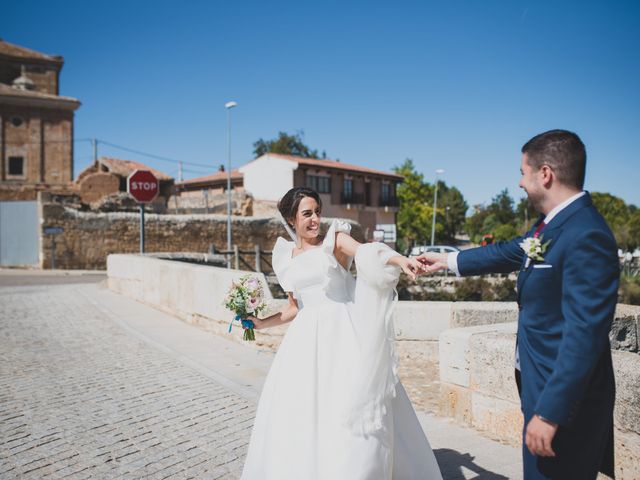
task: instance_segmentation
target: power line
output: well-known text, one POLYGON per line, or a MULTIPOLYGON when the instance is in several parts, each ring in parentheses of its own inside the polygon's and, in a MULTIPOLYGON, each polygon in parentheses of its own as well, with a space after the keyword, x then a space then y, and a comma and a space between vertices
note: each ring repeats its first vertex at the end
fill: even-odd
POLYGON ((158 160, 173 163, 189 165, 197 167, 210 168, 214 165, 209 165, 198 163, 183 161, 167 157, 157 155, 126 147, 108 142, 103 140, 97 139, 98 142, 105 145, 118 149, 139 155, 144 156, 158 160))
MULTIPOLYGON (((188 165, 209 172, 216 168, 212 163, 211 165, 193 162, 183 161, 168 157, 161 156, 135 149, 112 143, 104 140, 92 138, 73 139, 73 143, 84 142, 96 142, 97 144, 101 144, 120 150, 168 163, 188 165)), ((50 140, 46 139, 43 141, 9 142, 3 142, 7 145, 46 144, 69 143, 69 140, 50 140)), ((195 171, 191 169, 183 169, 183 171, 193 173, 203 173, 200 171, 195 171)))

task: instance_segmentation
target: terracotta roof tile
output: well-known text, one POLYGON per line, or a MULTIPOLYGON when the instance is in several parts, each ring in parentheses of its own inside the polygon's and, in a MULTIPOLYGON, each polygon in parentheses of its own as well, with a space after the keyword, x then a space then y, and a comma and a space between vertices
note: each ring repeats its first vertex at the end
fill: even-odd
POLYGON ((139 162, 108 157, 101 157, 97 162, 107 167, 108 171, 120 176, 127 177, 136 170, 149 170, 160 180, 166 181, 173 180, 173 178, 166 174, 139 162))
POLYGON ((399 180, 403 180, 403 177, 394 173, 377 170, 352 164, 344 163, 339 161, 327 159, 319 159, 307 158, 289 155, 271 153, 267 153, 268 156, 280 158, 294 162, 303 165, 319 168, 323 168, 343 170, 358 173, 366 173, 395 178, 399 180))
MULTIPOLYGON (((189 179, 182 182, 177 182, 176 184, 177 186, 184 185, 189 185, 205 183, 210 183, 225 180, 227 179, 227 171, 218 171, 216 173, 200 177, 189 179)), ((244 175, 237 170, 231 170, 231 179, 233 180, 242 179, 244 175)))
POLYGON ((45 54, 20 46, 10 43, 0 39, 0 55, 2 55, 17 58, 44 60, 56 63, 62 63, 63 61, 62 57, 49 55, 45 54))

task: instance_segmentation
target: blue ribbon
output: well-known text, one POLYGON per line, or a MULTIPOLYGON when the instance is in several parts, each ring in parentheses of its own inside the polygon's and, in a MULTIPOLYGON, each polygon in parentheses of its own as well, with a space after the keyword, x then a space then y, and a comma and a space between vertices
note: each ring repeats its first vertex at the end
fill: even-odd
POLYGON ((255 327, 254 323, 250 320, 244 319, 239 315, 236 315, 231 321, 229 325, 229 330, 228 328, 229 334, 232 330, 233 322, 236 321, 240 321, 242 326, 245 328, 249 328, 253 329, 255 327))

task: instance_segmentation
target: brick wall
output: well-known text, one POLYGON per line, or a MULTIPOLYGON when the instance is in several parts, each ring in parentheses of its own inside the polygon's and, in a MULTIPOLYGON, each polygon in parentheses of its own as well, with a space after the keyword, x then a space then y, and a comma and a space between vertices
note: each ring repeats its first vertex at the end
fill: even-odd
POLYGON ((4 152, 0 180, 10 182, 64 184, 72 181, 72 174, 73 162, 72 158, 73 148, 72 142, 73 132, 73 112, 57 111, 34 108, 21 108, 4 105, 0 105, 0 120, 2 132, 1 141, 4 152), (24 158, 24 175, 20 177, 8 177, 8 160, 9 156, 19 156, 24 158), (15 117, 22 120, 22 124, 15 127, 12 121, 15 117))
POLYGON ((38 192, 45 192, 62 195, 73 195, 75 192, 75 188, 74 184, 55 185, 39 184, 20 184, 0 183, 0 201, 35 201, 37 198, 38 192))
POLYGON ((84 203, 92 203, 97 201, 106 196, 116 193, 120 191, 120 178, 112 173, 102 172, 98 172, 86 176, 79 182, 80 196, 84 203))
POLYGON ((59 95, 58 90, 59 68, 53 65, 35 64, 31 61, 27 59, 5 59, 0 61, 0 82, 11 85, 14 80, 21 75, 21 66, 25 64, 27 69, 26 76, 34 82, 36 91, 55 95, 59 95))

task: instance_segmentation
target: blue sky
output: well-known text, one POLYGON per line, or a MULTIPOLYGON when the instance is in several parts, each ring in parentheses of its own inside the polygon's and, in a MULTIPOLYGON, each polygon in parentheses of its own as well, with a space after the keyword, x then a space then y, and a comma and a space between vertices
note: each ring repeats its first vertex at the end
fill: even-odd
MULTIPOLYGON (((0 36, 7 41, 66 58, 61 80, 61 93, 83 101, 76 115, 75 138, 93 137, 157 155, 215 167, 226 162, 226 100, 239 102, 232 112, 232 163, 237 166, 251 160, 254 140, 274 137, 278 131, 303 131, 306 142, 331 157, 388 171, 409 157, 429 179, 436 168, 445 168, 444 181, 461 189, 470 205, 487 202, 505 186, 518 198, 520 147, 533 135, 552 128, 567 128, 580 134, 588 149, 587 189, 611 193, 640 206, 640 157, 636 145, 640 136, 640 3, 633 1, 507 1, 337 2, 159 1, 47 2, 23 0, 4 4, 0 24, 0 36)), ((99 154, 139 160, 177 177, 178 166, 100 145, 99 154)), ((76 142, 76 174, 92 161, 89 142, 76 142)), ((210 173, 206 168, 185 165, 185 178, 210 173)))

